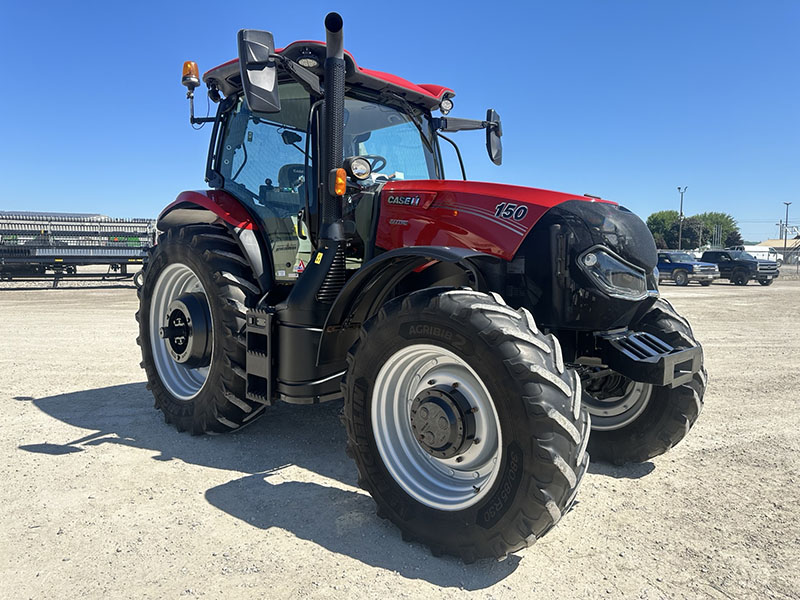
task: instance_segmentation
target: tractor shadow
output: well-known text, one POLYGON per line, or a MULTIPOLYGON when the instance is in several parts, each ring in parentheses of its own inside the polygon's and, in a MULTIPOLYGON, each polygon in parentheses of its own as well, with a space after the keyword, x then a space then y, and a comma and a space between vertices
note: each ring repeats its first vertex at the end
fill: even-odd
POLYGON ((180 460, 195 465, 231 471, 231 480, 206 491, 205 498, 211 505, 254 527, 265 530, 277 527, 336 553, 354 558, 368 565, 393 571, 408 579, 422 579, 438 586, 477 590, 484 589, 508 577, 520 565, 520 557, 513 556, 501 562, 487 560, 468 565, 449 557, 433 558, 428 549, 419 544, 402 541, 399 531, 394 525, 377 517, 373 499, 358 488, 355 465, 345 454, 345 433, 339 418, 341 402, 312 406, 290 406, 281 404, 267 408, 263 417, 241 431, 226 435, 192 436, 175 432, 152 407, 152 397, 142 382, 64 394, 38 399, 19 395, 15 400, 32 404, 49 416, 92 433, 63 443, 45 442, 18 446, 24 451, 53 456, 73 455, 106 444, 115 444, 155 452, 153 459, 161 461, 180 460), (292 467, 299 467, 344 485, 345 489, 306 480, 292 467))
POLYGON ((599 462, 590 462, 588 473, 600 475, 617 479, 639 479, 648 475, 654 471, 656 467, 653 462, 649 461, 642 463, 631 463, 623 465, 616 465, 606 462, 597 461, 599 462))

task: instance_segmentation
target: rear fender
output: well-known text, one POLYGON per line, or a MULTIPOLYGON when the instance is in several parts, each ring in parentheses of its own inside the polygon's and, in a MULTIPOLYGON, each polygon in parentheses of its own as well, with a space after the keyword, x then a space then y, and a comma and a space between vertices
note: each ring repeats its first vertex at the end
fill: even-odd
POLYGON ((268 243, 260 233, 255 220, 243 204, 229 194, 221 190, 183 191, 173 203, 166 207, 158 217, 157 226, 158 230, 163 231, 167 229, 195 224, 220 224, 226 226, 248 262, 263 294, 272 286, 272 275, 271 254, 267 251, 268 243))
POLYGON ((369 261, 349 280, 336 299, 329 313, 324 326, 317 355, 317 365, 342 359, 347 351, 357 339, 360 325, 379 312, 382 305, 392 298, 419 289, 441 285, 452 287, 467 286, 479 291, 497 290, 505 271, 504 260, 480 252, 459 248, 418 246, 397 249, 386 252, 369 261))

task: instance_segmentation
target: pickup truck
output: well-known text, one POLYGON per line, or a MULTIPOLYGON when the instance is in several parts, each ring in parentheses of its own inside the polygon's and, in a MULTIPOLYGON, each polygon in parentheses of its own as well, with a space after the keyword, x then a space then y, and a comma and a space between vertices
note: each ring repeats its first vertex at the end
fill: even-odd
POLYGON ((705 286, 709 286, 713 280, 720 278, 720 271, 715 264, 704 262, 698 262, 690 253, 679 251, 659 251, 658 258, 659 282, 666 280, 673 280, 677 286, 685 286, 691 281, 696 281, 705 286))
POLYGON ((777 262, 757 259, 746 252, 733 250, 710 250, 703 253, 701 261, 717 264, 721 277, 729 280, 736 285, 745 285, 752 279, 756 280, 763 286, 771 285, 779 275, 777 262))

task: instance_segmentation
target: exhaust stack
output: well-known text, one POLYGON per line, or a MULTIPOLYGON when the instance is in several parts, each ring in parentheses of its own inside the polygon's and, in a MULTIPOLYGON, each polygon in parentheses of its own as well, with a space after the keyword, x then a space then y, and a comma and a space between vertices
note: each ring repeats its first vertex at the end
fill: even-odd
POLYGON ((327 180, 331 172, 342 167, 343 161, 344 100, 346 70, 343 45, 343 19, 338 13, 332 12, 325 17, 326 39, 326 58, 324 68, 324 131, 325 139, 322 146, 324 150, 324 176, 320 186, 322 202, 321 210, 322 214, 321 237, 324 245, 335 249, 330 266, 316 294, 317 301, 328 304, 333 302, 346 282, 345 238, 342 216, 342 197, 334 195, 327 180))
MULTIPOLYGON (((334 169, 341 168, 343 161, 344 96, 346 73, 343 46, 343 19, 338 13, 332 12, 325 17, 326 39, 326 58, 324 68, 324 85, 325 95, 324 106, 325 124, 324 163, 326 175, 334 169)), ((332 227, 342 216, 341 198, 332 194, 328 188, 327 182, 322 182, 324 188, 322 212, 323 231, 321 237, 336 240, 342 239, 340 228, 332 227)))

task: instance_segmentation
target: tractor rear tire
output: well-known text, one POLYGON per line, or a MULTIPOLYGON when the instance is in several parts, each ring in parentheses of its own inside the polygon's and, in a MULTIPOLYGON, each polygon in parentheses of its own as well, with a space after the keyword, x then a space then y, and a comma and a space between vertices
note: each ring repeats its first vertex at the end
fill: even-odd
POLYGON ((499 297, 465 289, 429 288, 391 301, 361 327, 360 337, 348 354, 348 370, 343 386, 348 454, 356 461, 360 485, 373 496, 379 516, 395 522, 406 541, 418 541, 430 547, 433 555, 450 554, 469 562, 486 557, 501 558, 528 545, 551 529, 571 506, 589 460, 586 450, 591 419, 580 403, 580 379, 564 365, 558 340, 537 330, 530 312, 508 308, 499 297))
MULTIPOLYGON (((593 398, 590 391, 585 391, 584 401, 592 407, 593 428, 589 445, 589 450, 594 458, 620 465, 631 462, 643 462, 666 452, 685 437, 701 412, 707 381, 707 374, 701 359, 701 368, 688 382, 675 388, 632 382, 628 384, 631 395, 627 400, 630 407, 613 418, 603 416, 603 403, 593 398)), ((643 318, 637 329, 650 333, 677 348, 698 346, 689 323, 675 311, 671 304, 663 299, 659 299, 643 318)), ((592 390, 592 384, 584 378, 584 390, 592 390)), ((610 413, 614 412, 612 403, 606 403, 610 413)))
POLYGON ((142 366, 147 374, 148 386, 155 398, 155 407, 162 411, 166 422, 172 424, 180 431, 188 431, 194 435, 210 432, 229 432, 253 421, 266 406, 246 399, 245 390, 245 366, 246 352, 244 332, 246 307, 255 305, 259 292, 251 272, 236 243, 222 226, 194 225, 171 229, 161 235, 149 260, 142 288, 138 290, 140 308, 136 315, 139 325, 138 341, 142 352, 142 366), (171 302, 190 293, 203 304, 210 320, 210 349, 207 366, 192 368, 171 359, 168 341, 160 338, 159 329, 164 324, 166 308, 171 302))
POLYGON ((684 286, 688 285, 689 281, 688 273, 684 270, 677 270, 673 275, 674 281, 677 286, 684 286))

